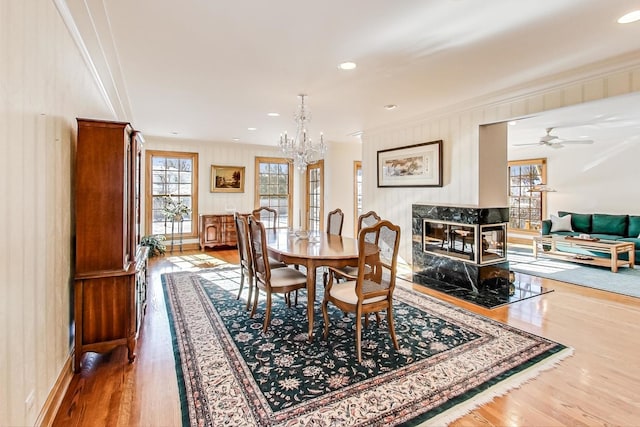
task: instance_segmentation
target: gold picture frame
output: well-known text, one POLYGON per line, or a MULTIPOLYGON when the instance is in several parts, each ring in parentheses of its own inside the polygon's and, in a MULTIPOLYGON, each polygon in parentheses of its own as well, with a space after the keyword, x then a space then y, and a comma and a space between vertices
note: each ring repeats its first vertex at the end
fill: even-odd
POLYGON ((245 166, 231 166, 211 165, 211 192, 234 193, 244 193, 245 171, 245 166))

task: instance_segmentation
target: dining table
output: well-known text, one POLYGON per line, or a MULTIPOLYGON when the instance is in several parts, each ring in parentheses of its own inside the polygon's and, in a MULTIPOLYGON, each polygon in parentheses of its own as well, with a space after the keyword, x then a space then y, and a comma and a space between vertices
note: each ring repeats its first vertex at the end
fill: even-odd
MULTIPOLYGON (((310 232, 302 238, 286 229, 267 230, 267 248, 269 256, 289 265, 301 265, 305 267, 307 279, 306 283, 307 299, 308 334, 309 342, 313 341, 314 308, 316 289, 316 268, 321 267, 330 267, 339 268, 347 266, 357 266, 359 257, 358 248, 358 240, 354 238, 341 236, 320 231, 310 232)), ((371 243, 365 243, 365 256, 375 256, 379 250, 378 245, 371 243)))

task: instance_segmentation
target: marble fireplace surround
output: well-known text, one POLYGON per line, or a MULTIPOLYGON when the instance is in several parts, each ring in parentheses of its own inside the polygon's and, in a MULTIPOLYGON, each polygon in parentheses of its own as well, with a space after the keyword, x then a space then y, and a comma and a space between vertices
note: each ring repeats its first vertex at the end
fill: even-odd
POLYGON ((490 264, 481 265, 469 260, 461 260, 424 251, 423 232, 424 219, 437 220, 466 225, 478 225, 503 224, 508 222, 509 207, 482 208, 474 206, 459 206, 412 204, 412 228, 413 282, 422 285, 468 300, 487 307, 493 307, 511 302, 514 296, 514 288, 510 280, 509 264, 506 260, 490 264))

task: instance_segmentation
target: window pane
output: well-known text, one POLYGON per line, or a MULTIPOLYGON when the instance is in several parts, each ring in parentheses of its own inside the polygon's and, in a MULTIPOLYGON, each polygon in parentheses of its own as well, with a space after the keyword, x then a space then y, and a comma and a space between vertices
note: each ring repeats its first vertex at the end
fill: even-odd
POLYGON ((543 183, 544 170, 545 164, 537 160, 532 160, 527 165, 526 161, 518 161, 517 164, 509 164, 510 185, 509 190, 509 200, 510 216, 509 226, 513 228, 526 229, 539 229, 541 224, 542 216, 542 201, 543 193, 536 191, 530 191, 534 188, 532 187, 543 183))
MULTIPOLYGON (((166 219, 163 209, 166 204, 165 197, 171 195, 174 200, 183 202, 189 208, 193 209, 195 193, 193 195, 195 179, 194 165, 196 164, 196 154, 186 154, 181 158, 182 153, 175 153, 169 156, 151 151, 148 153, 151 159, 150 164, 152 168, 151 204, 150 221, 150 232, 154 234, 171 234, 171 228, 172 222, 166 219)), ((184 216, 182 223, 182 235, 193 235, 195 230, 192 219, 197 213, 193 212, 184 216)), ((178 233, 178 229, 176 225, 173 232, 178 233)))
POLYGON ((256 176, 259 206, 266 206, 274 208, 278 213, 278 227, 287 227, 289 219, 288 214, 289 200, 290 198, 288 185, 289 177, 289 168, 286 160, 278 161, 264 160, 258 159, 258 163, 256 176))

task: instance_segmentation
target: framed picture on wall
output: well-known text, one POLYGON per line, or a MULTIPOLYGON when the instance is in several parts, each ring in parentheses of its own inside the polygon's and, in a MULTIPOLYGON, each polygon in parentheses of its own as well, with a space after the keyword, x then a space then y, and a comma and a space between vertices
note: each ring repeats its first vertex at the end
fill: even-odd
POLYGON ((377 151, 377 187, 442 187, 442 140, 439 140, 402 147, 377 151))
POLYGON ((227 166, 211 165, 211 192, 240 193, 244 192, 245 171, 245 167, 237 166, 227 166))

